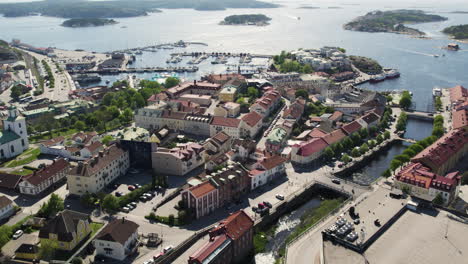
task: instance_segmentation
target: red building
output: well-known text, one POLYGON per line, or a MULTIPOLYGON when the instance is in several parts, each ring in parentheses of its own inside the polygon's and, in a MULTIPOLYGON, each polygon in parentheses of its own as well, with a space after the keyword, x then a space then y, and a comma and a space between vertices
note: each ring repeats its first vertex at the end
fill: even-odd
POLYGON ((230 215, 228 218, 220 222, 218 226, 212 229, 209 233, 210 240, 191 256, 188 261, 189 264, 222 264, 237 263, 245 258, 253 249, 253 229, 254 221, 242 210, 230 215))

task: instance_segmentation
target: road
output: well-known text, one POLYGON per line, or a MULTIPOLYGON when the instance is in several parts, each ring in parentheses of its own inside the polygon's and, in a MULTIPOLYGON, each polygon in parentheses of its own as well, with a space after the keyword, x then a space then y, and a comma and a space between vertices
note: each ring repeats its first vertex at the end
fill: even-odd
MULTIPOLYGON (((285 104, 278 114, 276 115, 274 120, 273 120, 269 126, 265 131, 268 135, 275 126, 277 124, 284 120, 283 118, 283 114, 286 109, 291 105, 291 102, 286 98, 282 97, 282 99, 284 99, 285 104)), ((266 148, 265 145, 267 137, 262 135, 257 145, 257 149, 259 149, 263 150, 266 148)))

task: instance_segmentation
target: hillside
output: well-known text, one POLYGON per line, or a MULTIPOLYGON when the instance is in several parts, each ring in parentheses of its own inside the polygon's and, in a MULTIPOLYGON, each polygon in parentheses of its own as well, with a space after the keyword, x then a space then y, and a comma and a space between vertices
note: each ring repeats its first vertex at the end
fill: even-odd
POLYGON ((464 24, 466 25, 461 25, 453 26, 445 28, 442 32, 451 36, 455 39, 468 39, 468 24, 464 24))

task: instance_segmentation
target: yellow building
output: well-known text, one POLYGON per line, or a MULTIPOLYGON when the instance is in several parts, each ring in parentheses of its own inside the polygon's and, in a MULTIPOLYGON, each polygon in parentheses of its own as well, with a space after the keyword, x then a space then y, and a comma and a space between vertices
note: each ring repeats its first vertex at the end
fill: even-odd
POLYGON ((46 240, 51 240, 57 243, 58 249, 69 251, 74 249, 77 245, 91 233, 91 229, 90 225, 91 221, 89 215, 69 210, 65 210, 61 212, 39 231, 39 236, 41 243, 46 240))
POLYGON ((39 249, 37 245, 29 244, 21 244, 19 248, 15 251, 15 259, 21 259, 30 260, 39 259, 39 253, 38 255, 39 249))
POLYGON ((237 88, 233 86, 227 86, 221 90, 219 94, 219 100, 222 102, 233 102, 235 101, 235 97, 237 90, 237 88))

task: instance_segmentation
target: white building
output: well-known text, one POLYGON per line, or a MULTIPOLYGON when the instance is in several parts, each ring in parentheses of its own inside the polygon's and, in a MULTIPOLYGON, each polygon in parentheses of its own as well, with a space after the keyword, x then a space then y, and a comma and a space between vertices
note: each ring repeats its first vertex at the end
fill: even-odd
POLYGON ((286 159, 280 156, 272 156, 265 159, 254 164, 254 169, 249 171, 249 175, 251 178, 251 190, 253 190, 272 181, 275 178, 285 174, 285 165, 286 159))
POLYGON ((222 131, 223 132, 233 138, 236 139, 241 137, 240 133, 241 129, 240 130, 241 124, 241 119, 222 117, 213 117, 212 121, 210 125, 210 136, 212 137, 222 131))
POLYGON ((69 172, 67 176, 67 181, 70 194, 82 196, 87 193, 97 193, 117 178, 127 173, 130 164, 128 151, 126 151, 118 146, 113 145, 98 153, 100 154, 88 160, 78 162, 77 166, 74 166, 69 172))
POLYGON ((121 218, 123 219, 115 219, 105 227, 101 231, 96 237, 93 242, 94 246, 96 249, 96 255, 100 255, 121 261, 138 250, 138 229, 139 225, 131 221, 121 218))
POLYGON ((19 189, 21 193, 29 195, 36 195, 41 193, 53 185, 59 182, 60 180, 65 179, 69 169, 69 163, 64 159, 60 159, 58 160, 54 160, 52 164, 45 167, 37 171, 34 171, 33 174, 24 177, 22 182, 19 183, 19 189))
POLYGON ((19 113, 15 106, 10 106, 8 109, 8 118, 3 121, 3 130, 0 135, 0 159, 6 159, 14 157, 22 153, 29 148, 29 144, 27 130, 26 121, 24 117, 19 115, 19 113))
POLYGON ((13 214, 14 212, 13 202, 8 198, 5 196, 0 196, 0 220, 7 218, 13 214))
POLYGON ((202 165, 204 162, 203 158, 204 154, 203 152, 204 150, 203 146, 196 143, 187 143, 189 144, 181 145, 172 149, 160 148, 155 152, 152 153, 152 164, 153 170, 157 173, 182 176, 186 174, 196 168, 202 165))

